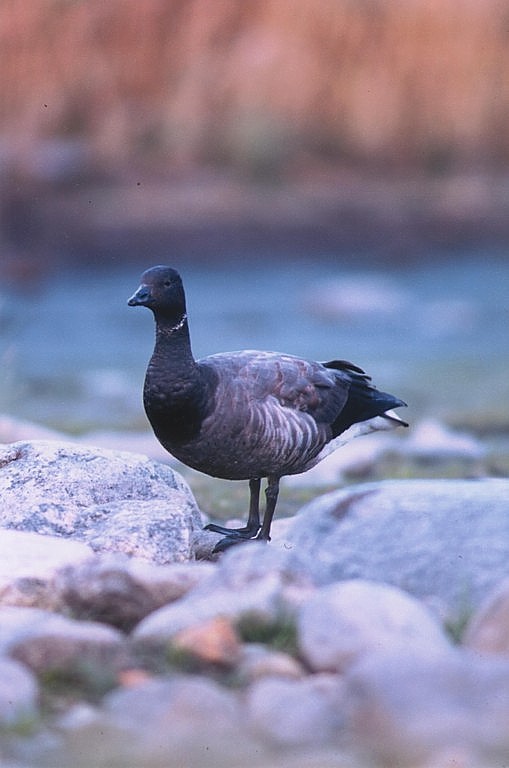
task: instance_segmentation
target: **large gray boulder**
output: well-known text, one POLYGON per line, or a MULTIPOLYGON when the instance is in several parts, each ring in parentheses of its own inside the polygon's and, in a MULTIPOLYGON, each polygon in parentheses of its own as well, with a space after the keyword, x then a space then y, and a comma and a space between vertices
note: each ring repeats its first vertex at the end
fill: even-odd
POLYGON ((360 578, 394 585, 434 605, 450 618, 463 616, 476 607, 491 589, 509 574, 509 479, 486 479, 482 480, 402 480, 365 484, 321 496, 303 508, 286 534, 285 546, 294 567, 301 567, 317 584, 327 584, 339 580, 360 578))
POLYGON ((202 527, 201 516, 191 492, 184 480, 170 468, 136 454, 82 446, 71 443, 41 440, 14 443, 0 447, 0 527, 73 538, 87 542, 96 551, 119 551, 161 563, 184 561, 194 557, 193 533, 202 527))

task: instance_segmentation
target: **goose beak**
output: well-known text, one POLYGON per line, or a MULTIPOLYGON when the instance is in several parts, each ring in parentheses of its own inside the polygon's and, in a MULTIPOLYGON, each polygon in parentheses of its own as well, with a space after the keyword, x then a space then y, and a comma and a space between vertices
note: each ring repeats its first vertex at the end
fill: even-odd
POLYGON ((133 295, 127 302, 129 306, 147 306, 151 298, 151 295, 149 287, 143 284, 142 284, 133 295))

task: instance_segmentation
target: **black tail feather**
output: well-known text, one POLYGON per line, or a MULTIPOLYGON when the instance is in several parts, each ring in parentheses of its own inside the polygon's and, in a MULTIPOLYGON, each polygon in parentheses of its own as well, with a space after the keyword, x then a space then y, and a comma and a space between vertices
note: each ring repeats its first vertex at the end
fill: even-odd
MULTIPOLYGON (((390 394, 377 390, 371 382, 370 377, 361 369, 346 361, 339 360, 325 363, 326 367, 340 371, 348 376, 350 383, 348 399, 337 419, 332 425, 334 436, 339 435, 354 424, 379 416, 384 416, 388 410, 399 407, 403 407, 407 405, 404 401, 390 394)), ((386 416, 386 418, 397 421, 394 417, 386 416)), ((408 426, 402 419, 401 426, 408 426)))

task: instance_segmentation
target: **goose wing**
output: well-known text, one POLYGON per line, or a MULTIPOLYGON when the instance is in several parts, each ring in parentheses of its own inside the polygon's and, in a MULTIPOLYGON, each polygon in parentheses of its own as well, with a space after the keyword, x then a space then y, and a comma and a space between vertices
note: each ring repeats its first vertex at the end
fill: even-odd
POLYGON ((325 365, 293 356, 271 352, 248 351, 229 354, 220 354, 207 357, 203 364, 212 366, 218 376, 217 389, 218 398, 228 400, 233 407, 237 403, 246 408, 250 405, 257 404, 262 407, 269 402, 278 403, 281 408, 308 414, 319 424, 332 424, 347 402, 350 383, 349 376, 335 370, 330 370, 325 365))

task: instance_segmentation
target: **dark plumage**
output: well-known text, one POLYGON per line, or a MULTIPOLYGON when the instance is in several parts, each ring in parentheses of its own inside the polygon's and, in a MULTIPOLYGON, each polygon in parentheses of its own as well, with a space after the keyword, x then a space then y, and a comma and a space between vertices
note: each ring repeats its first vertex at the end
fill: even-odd
POLYGON ((251 497, 247 525, 239 530, 210 525, 209 529, 226 534, 215 548, 219 550, 248 539, 270 540, 270 528, 277 500, 280 477, 300 473, 312 467, 345 441, 344 432, 357 423, 359 434, 378 428, 372 421, 378 416, 386 426, 408 425, 390 410, 406 404, 394 396, 378 391, 363 370, 346 361, 336 360, 322 364, 275 352, 245 351, 217 354, 195 362, 191 349, 184 290, 179 274, 169 267, 156 266, 143 273, 140 287, 128 302, 130 306, 145 306, 153 311, 156 323, 155 348, 147 369, 144 387, 144 407, 156 437, 169 452, 185 464, 212 476, 234 480, 249 480, 251 497), (262 525, 259 518, 259 495, 261 478, 267 478, 266 507, 262 525))

